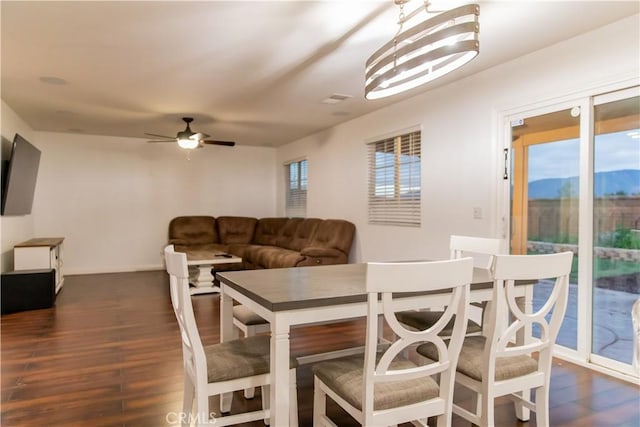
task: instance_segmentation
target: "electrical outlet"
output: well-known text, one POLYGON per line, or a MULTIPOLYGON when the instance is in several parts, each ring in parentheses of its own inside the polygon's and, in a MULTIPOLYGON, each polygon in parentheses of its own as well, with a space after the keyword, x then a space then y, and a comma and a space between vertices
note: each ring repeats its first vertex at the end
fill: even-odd
POLYGON ((474 207, 473 210, 473 218, 476 219, 482 219, 482 208, 478 207, 474 207))

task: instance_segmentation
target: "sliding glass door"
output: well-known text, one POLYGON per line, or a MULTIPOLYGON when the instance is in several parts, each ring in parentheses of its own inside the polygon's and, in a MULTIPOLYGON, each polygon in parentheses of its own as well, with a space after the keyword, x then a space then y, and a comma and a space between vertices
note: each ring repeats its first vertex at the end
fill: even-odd
MULTIPOLYGON (((516 114, 506 117, 510 144, 509 207, 509 233, 512 253, 523 254, 573 251, 575 256, 571 277, 569 305, 557 343, 564 348, 563 352, 584 361, 630 374, 633 351, 633 332, 630 307, 639 298, 640 284, 640 106, 639 87, 626 90, 582 98, 541 109, 529 114, 516 114)), ((534 292, 534 310, 537 302, 547 290, 543 284, 534 292)))
POLYGON ((599 356, 628 365, 632 362, 633 329, 631 315, 632 304, 639 298, 640 275, 640 98, 623 93, 614 93, 594 98, 594 133, 593 244, 592 352, 597 362, 599 356))
MULTIPOLYGON (((571 250, 577 255, 578 235, 578 215, 580 135, 579 108, 575 107, 511 121, 513 171, 511 199, 512 213, 511 254, 531 254, 554 253, 571 250)), ((576 255, 570 280, 570 301, 557 342, 561 345, 573 349, 577 349, 577 277, 578 259, 576 255)), ((534 288, 534 309, 538 308, 540 301, 546 301, 551 291, 551 283, 542 283, 534 288)))

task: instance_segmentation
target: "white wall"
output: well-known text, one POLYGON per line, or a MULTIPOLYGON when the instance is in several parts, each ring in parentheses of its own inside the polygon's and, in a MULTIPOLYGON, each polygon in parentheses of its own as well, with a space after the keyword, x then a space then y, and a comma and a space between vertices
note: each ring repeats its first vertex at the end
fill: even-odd
MULTIPOLYGON (((30 227, 25 227, 19 239, 3 240, 3 252, 8 251, 16 241, 37 236, 64 236, 64 265, 66 274, 152 269, 161 267, 161 250, 167 239, 168 224, 171 218, 180 215, 238 215, 262 217, 275 215, 275 150, 270 148, 244 147, 206 147, 189 154, 171 144, 148 144, 142 139, 123 138, 57 133, 36 132, 26 137, 43 152, 41 160, 30 227)), ((3 216, 3 227, 15 219, 3 216)))
MULTIPOLYGON (((305 156, 309 161, 308 216, 345 218, 356 224, 357 236, 352 255, 354 261, 448 257, 448 239, 450 234, 463 234, 499 237, 497 190, 500 184, 501 158, 496 135, 498 112, 555 98, 614 81, 632 78, 638 81, 640 58, 640 35, 637 15, 501 65, 449 85, 426 92, 410 99, 284 146, 277 151, 278 174, 283 174, 282 162, 305 156), (418 228, 369 225, 367 221, 367 180, 366 141, 415 125, 422 125, 422 226, 418 228), (483 219, 473 219, 473 207, 482 208, 483 219)), ((278 178, 278 207, 283 206, 284 190, 284 176, 278 178)))
POLYGON ((351 261, 447 257, 448 236, 453 233, 491 236, 498 235, 497 200, 500 154, 497 146, 495 117, 499 111, 571 94, 585 87, 640 74, 638 15, 630 18, 415 97, 279 148, 235 147, 206 147, 192 154, 191 160, 173 145, 148 144, 138 139, 35 132, 2 102, 2 137, 11 140, 17 131, 42 151, 41 167, 36 189, 33 216, 2 218, 2 271, 13 269, 11 250, 14 243, 36 236, 65 236, 65 273, 85 273, 160 268, 160 250, 166 241, 168 221, 181 214, 240 215, 263 217, 284 214, 283 162, 305 156, 309 159, 308 216, 346 219, 356 223, 356 239, 351 261), (421 228, 374 226, 367 223, 367 183, 366 140, 416 125, 423 126, 423 211, 421 228), (473 207, 481 207, 483 219, 473 219, 473 207))
MULTIPOLYGON (((0 245, 1 249, 0 266, 0 271, 7 271, 13 269, 13 245, 33 237, 34 231, 34 223, 32 214, 22 216, 4 216, 0 217, 0 245)), ((34 141, 35 135, 34 131, 11 109, 2 100, 0 112, 1 111, 0 125, 2 141, 2 160, 8 160, 11 152, 11 144, 16 133, 18 133, 26 139, 30 141, 34 141)))

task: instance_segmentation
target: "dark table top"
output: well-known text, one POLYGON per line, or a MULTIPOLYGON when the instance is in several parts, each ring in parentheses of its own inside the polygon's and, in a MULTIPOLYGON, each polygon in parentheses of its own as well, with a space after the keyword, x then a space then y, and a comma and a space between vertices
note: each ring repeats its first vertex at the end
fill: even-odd
MULTIPOLYGON (((235 271, 231 272, 216 272, 216 278, 221 282, 255 301, 272 312, 329 305, 353 303, 366 301, 366 263, 335 265, 235 271)), ((489 288, 493 284, 487 269, 474 268, 472 283, 472 290, 489 288)))

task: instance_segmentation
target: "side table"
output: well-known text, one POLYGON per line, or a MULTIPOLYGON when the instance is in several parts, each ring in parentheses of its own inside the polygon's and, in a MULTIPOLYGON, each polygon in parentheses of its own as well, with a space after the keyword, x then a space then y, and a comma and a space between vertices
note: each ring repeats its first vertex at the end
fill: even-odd
POLYGON ((213 266, 219 264, 242 263, 242 258, 222 252, 200 251, 186 251, 187 259, 187 263, 190 267, 190 282, 193 286, 190 290, 191 295, 220 292, 220 288, 214 282, 214 277, 211 271, 213 266))

